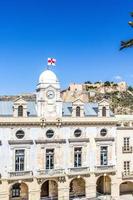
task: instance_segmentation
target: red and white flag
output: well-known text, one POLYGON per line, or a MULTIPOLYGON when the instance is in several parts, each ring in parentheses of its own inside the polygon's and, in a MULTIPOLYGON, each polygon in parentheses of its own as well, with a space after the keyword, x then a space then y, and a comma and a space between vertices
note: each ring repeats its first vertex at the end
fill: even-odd
POLYGON ((52 58, 48 58, 48 65, 50 65, 55 66, 56 62, 56 59, 52 58))

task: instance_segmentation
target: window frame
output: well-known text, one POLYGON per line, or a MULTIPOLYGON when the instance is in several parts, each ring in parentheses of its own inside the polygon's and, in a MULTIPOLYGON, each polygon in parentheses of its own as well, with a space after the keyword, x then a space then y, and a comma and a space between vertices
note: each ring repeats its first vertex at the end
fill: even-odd
POLYGON ((19 105, 18 108, 18 117, 23 117, 24 111, 23 113, 24 109, 22 105, 19 105))
POLYGON ((25 132, 24 131, 20 129, 21 130, 17 130, 15 134, 16 138, 20 140, 24 138, 25 136, 25 132), (23 133, 23 138, 21 135, 20 139, 17 135, 18 131, 19 132, 23 133))
POLYGON ((45 157, 46 161, 45 169, 48 170, 54 169, 54 151, 56 151, 52 148, 50 149, 49 147, 47 150, 46 148, 46 153, 45 157), (48 153, 48 151, 49 151, 49 152, 48 153))
POLYGON ((55 133, 53 130, 54 129, 48 129, 46 132, 46 137, 49 139, 53 138, 55 133), (47 134, 49 132, 50 134, 50 130, 52 134, 53 132, 53 135, 49 137, 47 134))
POLYGON ((81 129, 78 128, 74 131, 74 135, 76 138, 81 137, 82 133, 81 129), (77 135, 76 135, 76 132, 81 134, 77 135))
POLYGON ((15 167, 15 172, 21 172, 25 171, 25 149, 15 149, 15 164, 14 169, 15 167), (19 152, 20 150, 21 153, 18 153, 18 156, 17 154, 17 150, 19 152), (22 152, 23 151, 23 154, 22 152))
POLYGON ((81 115, 81 110, 80 106, 77 106, 76 109, 76 117, 80 117, 81 115))
POLYGON ((82 147, 74 147, 74 166, 75 168, 82 167, 82 147))
POLYGON ((130 149, 130 137, 124 137, 123 140, 124 151, 129 151, 130 149))
POLYGON ((107 115, 107 111, 106 106, 103 106, 102 109, 102 117, 106 117, 107 115))
POLYGON ((108 164, 108 146, 103 145, 105 146, 100 146, 100 166, 107 166, 108 164), (107 149, 104 149, 105 148, 107 149), (106 159, 105 160, 105 158, 106 158, 106 159))
POLYGON ((107 129, 106 128, 102 128, 100 131, 100 136, 105 137, 107 134, 107 129), (101 134, 105 133, 104 134, 104 135, 101 134))
POLYGON ((21 184, 17 183, 16 184, 12 186, 12 198, 16 198, 20 197, 21 190, 20 185, 21 184), (18 189, 17 187, 18 185, 18 189), (16 187, 15 188, 15 186, 16 186, 16 187))
POLYGON ((130 161, 124 161, 123 164, 123 169, 125 174, 129 174, 130 172, 130 161))

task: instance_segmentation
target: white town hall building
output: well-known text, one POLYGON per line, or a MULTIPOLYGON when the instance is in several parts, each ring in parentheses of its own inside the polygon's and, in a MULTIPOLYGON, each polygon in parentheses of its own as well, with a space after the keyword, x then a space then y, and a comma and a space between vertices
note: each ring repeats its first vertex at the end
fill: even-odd
POLYGON ((78 197, 82 199, 91 199, 101 194, 110 195, 114 200, 118 200, 120 196, 126 193, 133 193, 133 115, 119 115, 115 116, 110 109, 109 102, 105 99, 99 102, 84 102, 77 98, 72 102, 63 102, 61 95, 61 90, 59 81, 56 75, 52 71, 47 69, 40 75, 38 84, 36 90, 35 100, 25 100, 22 95, 14 100, 10 99, 5 99, 0 101, 0 187, 0 200, 38 200, 45 199, 66 200, 73 199, 78 197))

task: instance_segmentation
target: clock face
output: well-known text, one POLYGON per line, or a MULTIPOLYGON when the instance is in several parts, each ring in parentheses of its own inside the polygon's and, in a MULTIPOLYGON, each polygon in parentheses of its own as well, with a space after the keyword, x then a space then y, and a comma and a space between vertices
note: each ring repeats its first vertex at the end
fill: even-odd
POLYGON ((48 90, 46 96, 47 94, 47 98, 51 99, 54 98, 55 94, 53 90, 48 90))

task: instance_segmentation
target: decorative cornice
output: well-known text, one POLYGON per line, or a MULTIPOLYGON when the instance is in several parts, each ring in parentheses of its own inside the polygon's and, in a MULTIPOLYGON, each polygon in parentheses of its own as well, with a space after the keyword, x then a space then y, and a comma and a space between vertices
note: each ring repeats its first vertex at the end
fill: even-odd
POLYGON ((97 142, 104 141, 114 141, 116 139, 113 137, 107 137, 103 138, 95 138, 96 143, 97 142))
POLYGON ((116 125, 117 123, 117 121, 115 117, 79 117, 69 117, 55 118, 51 118, 47 119, 38 117, 20 117, 22 118, 14 117, 0 117, 0 127, 5 127, 22 126, 20 127, 24 126, 39 127, 54 126, 58 127, 59 126, 84 125, 91 125, 89 126, 98 125, 116 125))
POLYGON ((124 127, 117 127, 117 130, 133 130, 133 127, 126 127, 122 126, 124 127))
POLYGON ((87 138, 74 138, 72 139, 68 139, 69 143, 82 142, 87 142, 91 141, 87 138))
POLYGON ((64 139, 53 139, 51 140, 35 140, 36 145, 37 144, 41 144, 54 143, 66 143, 66 140, 64 139))
POLYGON ((33 140, 10 140, 8 141, 9 145, 25 144, 30 144, 30 145, 34 144, 33 140))

